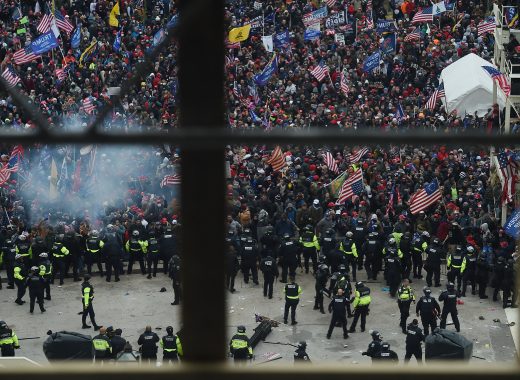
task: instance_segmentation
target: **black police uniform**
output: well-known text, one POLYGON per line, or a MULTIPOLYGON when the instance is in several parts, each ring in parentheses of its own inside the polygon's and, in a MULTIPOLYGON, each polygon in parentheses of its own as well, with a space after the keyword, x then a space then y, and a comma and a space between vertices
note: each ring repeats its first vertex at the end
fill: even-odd
POLYGON ((399 247, 401 251, 403 256, 401 260, 402 268, 402 278, 410 279, 410 275, 413 267, 412 260, 412 240, 410 235, 408 232, 404 234, 399 243, 399 247))
POLYGON ((229 247, 226 251, 226 288, 231 292, 235 291, 234 285, 236 276, 240 265, 238 259, 235 248, 229 247))
POLYGON ((159 240, 160 257, 163 262, 163 270, 164 274, 167 274, 168 268, 168 264, 172 256, 177 253, 177 240, 176 236, 175 236, 172 231, 168 226, 164 233, 159 240))
POLYGON ((476 264, 476 281, 478 285, 479 297, 483 299, 489 298, 486 294, 486 290, 489 279, 489 275, 491 268, 484 257, 480 254, 476 264))
POLYGON ((0 352, 3 357, 15 357, 15 349, 20 348, 19 345, 18 339, 16 335, 13 331, 5 325, 0 328, 0 342, 2 342, 0 345, 0 352))
POLYGON ((437 317, 441 312, 440 307, 436 299, 429 294, 420 298, 416 305, 416 313, 420 315, 421 320, 424 330, 424 335, 429 335, 429 329, 431 328, 432 333, 437 326, 437 317))
POLYGON ((406 332, 407 333, 406 340, 406 351, 405 355, 404 362, 407 363, 413 355, 417 359, 418 364, 422 364, 422 347, 421 343, 423 342, 425 338, 420 327, 412 323, 407 326, 406 332))
POLYGON ((282 268, 281 280, 282 284, 287 282, 287 276, 294 277, 296 276, 296 269, 298 266, 298 254, 299 248, 298 244, 291 239, 287 238, 282 243, 279 250, 279 256, 282 268))
POLYGON ((457 291, 454 289, 448 289, 450 290, 443 291, 439 297, 439 301, 444 302, 442 310, 441 317, 440 328, 445 329, 446 327, 446 321, 448 314, 450 314, 455 327, 457 332, 460 332, 460 325, 458 317, 457 304, 457 291))
POLYGON ((465 297, 468 284, 471 285, 471 291, 472 295, 476 295, 476 268, 477 258, 475 254, 471 254, 468 252, 466 259, 466 267, 463 275, 463 279, 462 296, 465 297))
POLYGON ((14 279, 17 289, 17 297, 15 302, 20 305, 26 302, 22 300, 26 292, 26 279, 28 272, 23 260, 20 259, 15 261, 13 272, 14 272, 14 279))
POLYGON ((103 241, 104 241, 103 252, 105 257, 106 263, 106 281, 110 283, 113 271, 114 273, 116 283, 120 280, 119 275, 122 270, 121 259, 123 247, 120 241, 115 234, 116 233, 111 232, 106 234, 103 241))
POLYGON ((305 362, 307 363, 311 363, 310 359, 306 351, 306 347, 299 345, 294 354, 294 359, 295 363, 301 363, 305 362))
POLYGON ((42 277, 37 274, 32 273, 26 278, 27 286, 29 290, 30 304, 30 313, 33 313, 36 299, 42 313, 45 312, 44 303, 44 295, 45 281, 42 277))
POLYGON ((148 277, 150 280, 152 273, 152 264, 153 266, 153 277, 156 277, 157 271, 158 262, 160 257, 160 246, 158 241, 155 236, 151 236, 148 240, 148 244, 146 256, 147 260, 148 277))
POLYGON ((316 290, 315 299, 314 310, 320 310, 324 314, 324 308, 323 304, 324 300, 323 292, 326 291, 326 287, 328 280, 328 268, 323 264, 318 266, 318 269, 315 274, 315 292, 316 290))
MULTIPOLYGON (((353 239, 356 245, 356 247, 361 248, 362 244, 366 241, 367 233, 367 228, 362 225, 358 222, 358 225, 354 228, 353 233, 353 239)), ((360 248, 357 253, 358 253, 357 263, 357 267, 358 271, 363 269, 364 261, 364 251, 360 248)))
POLYGON ((441 246, 433 243, 426 249, 426 262, 424 267, 427 273, 426 278, 426 282, 429 287, 433 286, 432 285, 432 280, 433 278, 436 287, 441 286, 440 281, 440 273, 441 261, 445 254, 441 246))
POLYGON ((383 248, 380 240, 377 235, 369 235, 367 240, 366 240, 361 247, 361 251, 365 254, 365 269, 367 273, 367 278, 370 279, 377 280, 377 276, 381 268, 382 248, 383 248))
POLYGON ((423 261, 422 256, 424 249, 423 250, 424 243, 428 243, 422 235, 419 239, 415 240, 412 244, 412 252, 413 270, 414 278, 422 279, 422 273, 423 261))
POLYGON ((292 324, 296 324, 295 316, 296 312, 296 308, 299 302, 299 297, 301 293, 301 289, 299 285, 294 282, 286 284, 284 289, 285 295, 284 319, 284 323, 287 323, 288 313, 289 315, 289 308, 291 311, 291 318, 292 324))
POLYGON ((332 316, 331 320, 327 334, 327 338, 330 339, 332 333, 334 328, 339 321, 343 329, 343 336, 345 339, 348 338, 347 322, 347 318, 346 313, 348 312, 349 315, 351 315, 350 302, 346 296, 342 295, 335 295, 332 299, 330 304, 328 308, 329 312, 332 312, 332 316))
POLYGON ((157 334, 153 332, 145 332, 141 334, 138 340, 138 343, 141 347, 141 358, 149 361, 157 359, 157 351, 158 349, 157 344, 160 340, 157 334))
POLYGON ((379 361, 384 361, 393 362, 393 364, 397 364, 398 362, 398 356, 396 352, 392 350, 388 349, 384 349, 383 345, 381 350, 375 358, 379 361))
POLYGON ((178 338, 177 335, 169 334, 162 337, 161 342, 161 346, 163 349, 163 362, 167 361, 174 362, 178 362, 178 353, 177 342, 178 338))
POLYGON ((261 259, 260 268, 263 273, 264 279, 263 292, 265 298, 267 295, 270 300, 273 296, 273 284, 275 279, 278 275, 278 271, 275 260, 272 256, 268 256, 261 259))
POLYGON ((504 257, 499 257, 493 269, 493 277, 491 282, 491 286, 494 288, 493 297, 493 301, 498 301, 498 295, 500 291, 501 287, 502 279, 503 279, 506 265, 506 262, 504 257))
POLYGON ((254 284, 258 284, 258 278, 257 263, 259 255, 256 247, 256 243, 252 240, 248 239, 242 247, 241 257, 242 261, 242 270, 244 278, 244 282, 247 284, 249 281, 250 271, 254 284))
POLYGON ((6 272, 8 284, 8 289, 14 289, 14 268, 16 252, 15 244, 12 239, 6 239, 1 249, 3 254, 3 261, 6 272))
POLYGON ((174 255, 170 260, 169 265, 169 275, 172 280, 172 285, 174 292, 174 301, 171 305, 178 305, 181 300, 182 296, 181 283, 182 285, 181 270, 181 259, 178 255, 174 255))
POLYGON ((377 359, 382 348, 381 346, 382 344, 381 338, 378 336, 373 336, 373 340, 368 346, 367 351, 363 352, 362 355, 365 356, 369 356, 372 360, 373 363, 377 359))
POLYGON ((85 257, 85 261, 87 268, 87 273, 90 275, 92 271, 92 267, 94 263, 96 263, 101 277, 103 276, 103 271, 102 264, 103 254, 101 240, 98 236, 91 236, 86 239, 85 244, 85 250, 86 248, 85 257))
POLYGON ((395 297, 398 288, 401 281, 401 266, 400 261, 398 257, 397 249, 389 247, 391 248, 387 248, 385 258, 385 275, 389 288, 390 296, 395 297))
POLYGON ((508 259, 505 266, 504 271, 504 276, 501 284, 501 288, 503 292, 503 308, 510 306, 510 302, 512 307, 516 307, 516 289, 514 285, 515 279, 515 264, 513 259, 508 259))

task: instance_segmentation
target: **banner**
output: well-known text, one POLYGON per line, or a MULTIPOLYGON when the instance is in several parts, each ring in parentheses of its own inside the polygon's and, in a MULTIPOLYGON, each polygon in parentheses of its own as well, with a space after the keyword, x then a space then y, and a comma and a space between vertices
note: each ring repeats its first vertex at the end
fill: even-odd
POLYGON ((273 36, 262 36, 262 41, 264 46, 266 50, 267 51, 272 53, 273 51, 273 36))
POLYGON ((284 49, 289 47, 290 45, 290 35, 288 30, 285 30, 285 31, 278 33, 273 36, 273 39, 274 47, 278 49, 284 49))
POLYGON ((328 10, 326 6, 323 7, 315 11, 308 13, 303 16, 303 22, 305 26, 306 26, 320 20, 324 18, 328 15, 328 10))
POLYGON ((312 41, 320 38, 321 33, 320 28, 320 23, 318 22, 314 22, 316 23, 311 24, 305 29, 304 36, 304 41, 312 41))
POLYGON ((241 27, 234 28, 229 31, 229 37, 228 37, 230 42, 233 43, 244 41, 248 39, 251 28, 251 24, 248 24, 241 27))
POLYGON ((328 29, 332 29, 340 25, 346 24, 347 20, 346 11, 341 11, 333 14, 325 20, 325 28, 328 29))
POLYGON ((263 27, 264 23, 264 19, 262 15, 261 15, 252 19, 249 24, 251 25, 251 30, 257 29, 263 27))
POLYGON ((391 33, 393 34, 389 34, 383 38, 383 40, 381 43, 380 48, 383 54, 394 54, 396 50, 396 33, 391 33))
POLYGON ((516 209, 510 216, 507 220, 504 226, 504 230, 506 234, 512 237, 516 240, 520 237, 520 209, 516 209))
POLYGON ((31 42, 30 47, 34 54, 38 55, 42 54, 59 46, 58 41, 52 31, 50 31, 41 35, 31 42))
POLYGON ((343 184, 347 178, 348 174, 346 170, 344 172, 334 179, 334 180, 329 184, 325 186, 330 186, 329 191, 330 189, 330 193, 333 198, 338 198, 340 192, 343 185, 343 184))
POLYGON ((380 51, 377 51, 377 52, 370 56, 366 59, 363 65, 363 71, 368 73, 375 69, 375 68, 379 66, 380 56, 381 56, 380 51))
POLYGON ((397 31, 395 21, 381 20, 377 20, 376 23, 376 32, 380 34, 384 32, 393 32, 397 31))
POLYGON ((444 12, 446 12, 446 7, 444 1, 442 1, 435 4, 433 4, 432 9, 433 16, 437 16, 443 13, 444 12))
POLYGON ((71 38, 71 47, 74 49, 78 48, 80 44, 81 40, 81 22, 76 28, 76 29, 73 33, 72 37, 71 38))
POLYGON ((275 53, 272 58, 267 65, 266 65, 261 73, 253 77, 255 83, 260 86, 264 86, 269 80, 270 78, 277 69, 278 65, 278 58, 276 54, 277 53, 275 53))
POLYGON ((345 37, 343 33, 336 33, 334 37, 335 42, 339 45, 345 45, 345 37))

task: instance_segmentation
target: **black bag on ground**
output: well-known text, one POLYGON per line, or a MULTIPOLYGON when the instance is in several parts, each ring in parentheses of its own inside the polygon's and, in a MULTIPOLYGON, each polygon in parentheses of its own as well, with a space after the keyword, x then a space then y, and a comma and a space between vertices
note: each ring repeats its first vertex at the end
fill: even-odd
POLYGON ((425 340, 425 360, 460 360, 469 361, 472 355, 473 343, 460 334, 456 332, 443 329, 436 329, 433 333, 427 336, 425 340))
POLYGON ((254 334, 251 336, 250 340, 250 344, 252 348, 255 348, 258 343, 262 340, 265 340, 271 331, 272 327, 271 323, 267 320, 263 320, 254 330, 254 334))
POLYGON ((75 332, 61 331, 50 334, 43 344, 43 350, 46 357, 49 361, 58 360, 93 360, 93 353, 92 336, 82 334, 75 332))

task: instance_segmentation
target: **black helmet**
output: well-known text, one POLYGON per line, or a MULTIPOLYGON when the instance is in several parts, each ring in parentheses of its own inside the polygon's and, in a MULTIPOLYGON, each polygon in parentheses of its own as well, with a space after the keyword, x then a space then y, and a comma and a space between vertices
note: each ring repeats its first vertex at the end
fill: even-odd
POLYGON ((304 229, 310 231, 312 231, 313 227, 311 226, 313 225, 307 224, 304 229))
POLYGON ((323 263, 324 264, 320 264, 318 268, 320 269, 318 270, 324 271, 328 271, 328 267, 327 265, 323 263))
POLYGON ((237 332, 240 333, 245 333, 246 329, 245 326, 241 325, 237 327, 237 332))
POLYGON ((318 257, 318 263, 324 263, 326 260, 326 256, 322 254, 321 253, 318 257))
POLYGON ((307 345, 306 341, 300 341, 298 345, 298 348, 303 348, 304 350, 307 346, 307 345))
POLYGON ((91 278, 91 276, 87 274, 87 275, 84 276, 84 281, 86 282, 90 280, 91 278))
POLYGON ((462 248, 459 246, 457 246, 456 249, 456 253, 458 254, 462 254, 462 248))
POLYGON ((168 334, 173 334, 173 327, 171 326, 167 326, 166 331, 168 334))
POLYGON ((326 235, 329 236, 333 236, 335 232, 333 231, 335 230, 329 229, 326 231, 326 235))
POLYGON ((374 338, 380 338, 378 339, 382 338, 382 337, 379 331, 375 330, 371 332, 371 336, 374 338))
POLYGON ((355 286, 356 286, 356 289, 362 288, 364 285, 364 284, 362 281, 358 281, 355 286))
POLYGON ((8 326, 7 325, 5 321, 0 321, 0 328, 4 328, 8 326))
POLYGON ((427 296, 431 295, 431 289, 429 287, 425 286, 423 289, 423 293, 427 296))
POLYGON ((290 234, 289 233, 285 233, 283 236, 284 239, 290 239, 290 234))
POLYGON ((447 290, 454 290, 455 288, 455 287, 454 283, 450 282, 447 284, 447 290))
POLYGON ((340 272, 345 271, 346 271, 346 266, 343 264, 341 264, 338 269, 339 269, 340 272))

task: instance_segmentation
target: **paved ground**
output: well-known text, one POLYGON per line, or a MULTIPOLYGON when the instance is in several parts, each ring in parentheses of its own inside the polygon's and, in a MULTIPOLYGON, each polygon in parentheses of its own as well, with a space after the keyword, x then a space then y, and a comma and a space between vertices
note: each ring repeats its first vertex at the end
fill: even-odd
MULTIPOLYGON (((304 291, 297 312, 298 325, 293 327, 282 324, 269 335, 268 341, 296 344, 299 340, 307 340, 310 359, 316 361, 333 361, 352 364, 369 363, 369 359, 361 355, 370 341, 369 329, 378 329, 401 358, 404 354, 404 337, 398 326, 398 309, 396 304, 383 289, 382 283, 370 283, 373 301, 367 323, 367 332, 352 334, 348 340, 343 340, 341 330, 336 328, 330 341, 325 336, 331 315, 323 315, 313 309, 314 286, 311 276, 298 274, 297 279, 304 291)), ((160 336, 164 333, 165 327, 170 324, 176 329, 180 328, 180 307, 169 305, 173 298, 169 279, 164 275, 148 280, 143 276, 135 274, 129 277, 124 275, 119 283, 107 283, 95 275, 92 281, 96 297, 94 302, 98 323, 122 328, 124 337, 136 348, 137 337, 144 331, 145 324, 150 324, 160 336), (168 290, 164 293, 158 292, 163 285, 168 290)), ((81 309, 80 284, 67 279, 64 286, 52 288, 52 300, 46 303, 47 312, 41 315, 38 310, 30 316, 28 303, 22 306, 14 304, 16 290, 0 290, 0 319, 5 321, 14 328, 19 337, 40 337, 36 339, 23 341, 17 355, 27 357, 39 363, 47 363, 41 347, 49 330, 64 330, 84 332, 89 330, 81 330, 81 317, 77 314, 81 309)), ((462 326, 462 334, 474 342, 474 355, 485 359, 472 359, 478 362, 513 361, 517 356, 507 317, 500 304, 489 300, 481 301, 475 296, 468 296, 459 308, 459 316, 462 326), (497 318, 501 322, 492 322, 497 318)), ((281 321, 283 312, 282 285, 278 282, 275 286, 275 297, 271 300, 263 299, 261 286, 245 285, 237 276, 236 287, 238 292, 229 295, 227 308, 228 316, 228 331, 230 335, 234 333, 237 325, 244 324, 247 328, 247 333, 251 335, 256 324, 254 318, 255 312, 281 321)), ((269 353, 280 353, 283 359, 262 365, 275 365, 292 360, 294 348, 290 346, 269 344, 262 342, 255 349, 256 363, 263 362, 269 353)), ((419 294, 424 285, 422 281, 414 281, 413 286, 419 294)), ((440 288, 434 288, 434 296, 438 295, 440 288)), ((509 314, 513 318, 513 309, 509 314)))

